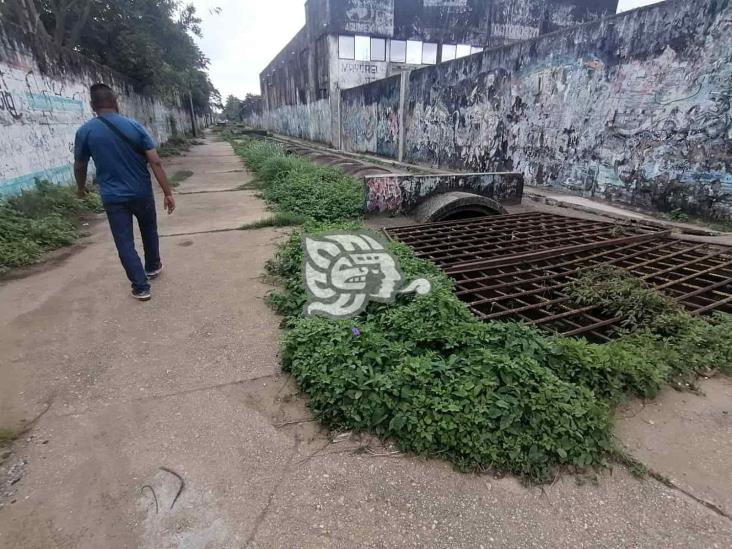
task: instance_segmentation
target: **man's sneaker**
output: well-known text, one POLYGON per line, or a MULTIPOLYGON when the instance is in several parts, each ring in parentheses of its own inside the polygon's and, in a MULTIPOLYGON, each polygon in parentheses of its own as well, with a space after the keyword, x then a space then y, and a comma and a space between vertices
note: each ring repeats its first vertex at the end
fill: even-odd
POLYGON ((138 300, 142 301, 146 301, 151 299, 151 295, 150 290, 139 290, 133 289, 131 293, 132 297, 138 300))
POLYGON ((146 276, 147 274, 148 279, 154 279, 158 277, 162 271, 163 270, 163 266, 161 263, 158 268, 152 271, 146 271, 146 276))

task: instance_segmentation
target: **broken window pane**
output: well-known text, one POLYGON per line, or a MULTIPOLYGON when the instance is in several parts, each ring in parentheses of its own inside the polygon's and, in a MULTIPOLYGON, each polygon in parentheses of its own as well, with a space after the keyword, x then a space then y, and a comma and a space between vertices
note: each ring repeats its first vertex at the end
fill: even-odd
POLYGON ((446 44, 442 46, 442 51, 441 60, 442 62, 456 59, 456 45, 448 45, 446 44))
POLYGON ((355 36, 355 59, 362 61, 370 61, 370 38, 366 36, 355 36))
POLYGON ((391 48, 390 55, 390 60, 394 62, 406 62, 406 42, 398 40, 391 40, 390 44, 391 48))
POLYGON ((464 56, 470 55, 471 46, 469 45, 468 45, 461 44, 457 46, 456 51, 456 58, 466 57, 464 56))
POLYGON ((355 50, 354 37, 352 36, 339 36, 339 58, 344 59, 354 59, 355 50))
POLYGON ((422 60, 422 41, 407 41, 406 62, 410 64, 421 64, 422 60))
POLYGON ((483 48, 481 47, 471 47, 471 55, 477 53, 479 53, 483 51, 483 48))
POLYGON ((371 61, 386 61, 386 43, 385 39, 379 38, 371 38, 371 61))
POLYGON ((422 51, 422 64, 435 64, 437 61, 437 44, 433 43, 424 43, 422 51))

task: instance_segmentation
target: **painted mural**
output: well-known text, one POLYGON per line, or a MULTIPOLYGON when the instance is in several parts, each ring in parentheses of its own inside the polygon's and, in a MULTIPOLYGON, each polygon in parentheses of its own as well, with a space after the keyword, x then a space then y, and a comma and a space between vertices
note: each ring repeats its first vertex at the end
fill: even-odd
POLYGON ((399 110, 401 77, 397 75, 388 79, 382 80, 376 85, 341 91, 341 147, 346 151, 378 154, 397 158, 399 146, 399 110))
POLYGON ((191 127, 190 118, 186 111, 166 105, 154 98, 134 94, 128 82, 97 65, 78 57, 73 57, 73 66, 59 66, 58 57, 52 58, 57 65, 49 65, 50 59, 44 59, 45 72, 40 70, 38 60, 20 32, 0 26, 0 126, 0 195, 10 195, 33 186, 37 178, 60 183, 73 182, 72 164, 74 136, 78 127, 93 116, 89 103, 88 87, 93 83, 106 82, 119 92, 121 112, 139 120, 159 142, 165 141, 175 133, 191 127))
POLYGON ((706 0, 699 2, 670 2, 541 38, 411 73, 406 116, 406 160, 476 171, 516 170, 524 173, 528 184, 559 186, 572 192, 666 210, 677 208, 711 217, 729 217, 732 203, 732 101, 732 10, 729 0, 706 0))

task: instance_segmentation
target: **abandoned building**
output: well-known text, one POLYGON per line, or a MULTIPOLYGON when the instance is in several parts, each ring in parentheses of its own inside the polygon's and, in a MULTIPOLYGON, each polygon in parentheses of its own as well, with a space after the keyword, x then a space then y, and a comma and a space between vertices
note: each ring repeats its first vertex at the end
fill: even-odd
MULTIPOLYGON (((381 79, 408 70, 452 60, 481 52, 485 49, 531 38, 568 26, 595 19, 616 11, 618 0, 438 0, 306 0, 306 24, 260 74, 260 82, 265 111, 271 111, 283 106, 306 105, 333 98, 319 106, 331 110, 328 120, 337 112, 337 99, 340 91, 381 79)), ((336 142, 336 138, 328 139, 326 127, 321 140, 336 142)))

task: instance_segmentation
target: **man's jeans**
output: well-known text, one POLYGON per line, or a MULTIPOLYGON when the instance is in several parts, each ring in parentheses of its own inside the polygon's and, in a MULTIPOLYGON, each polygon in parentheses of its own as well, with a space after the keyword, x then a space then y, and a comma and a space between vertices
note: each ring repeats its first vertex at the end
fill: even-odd
POLYGON ((104 206, 120 259, 134 290, 144 291, 151 289, 145 271, 154 271, 160 267, 159 242, 154 197, 132 199, 124 202, 114 203, 106 203, 104 206), (134 246, 133 216, 137 218, 143 244, 145 260, 144 268, 134 246))

